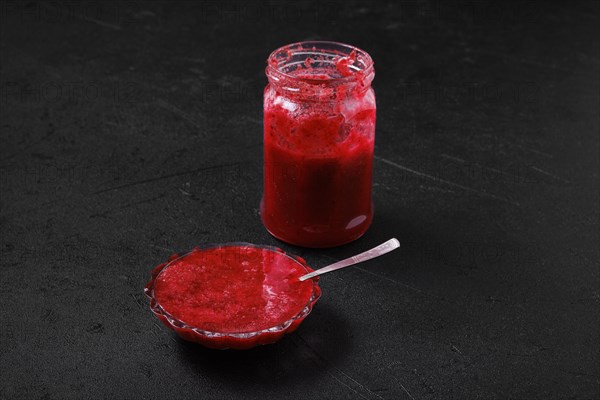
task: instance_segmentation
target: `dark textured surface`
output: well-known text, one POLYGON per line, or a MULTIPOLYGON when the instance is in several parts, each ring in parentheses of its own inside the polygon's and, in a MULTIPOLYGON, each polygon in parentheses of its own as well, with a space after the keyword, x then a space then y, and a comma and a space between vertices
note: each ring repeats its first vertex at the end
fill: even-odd
POLYGON ((116 3, 1 2, 1 200, 2 266, 0 272, 0 399, 266 398, 393 399, 599 399, 599 342, 599 103, 598 2, 531 3, 479 2, 454 3, 400 2, 375 8, 365 3, 294 3, 253 8, 245 3, 191 2, 136 2, 116 3), (283 44, 304 39, 335 39, 367 49, 376 61, 378 116, 374 193, 376 216, 369 233, 353 244, 325 251, 292 248, 269 237, 258 217, 262 177, 262 94, 265 59, 270 51, 283 44), (142 290, 151 268, 172 254, 205 242, 242 241, 276 245, 305 257, 314 268, 363 250, 395 235, 404 247, 383 259, 322 278, 323 298, 298 331, 278 344, 243 352, 215 352, 180 341, 150 314, 142 290))

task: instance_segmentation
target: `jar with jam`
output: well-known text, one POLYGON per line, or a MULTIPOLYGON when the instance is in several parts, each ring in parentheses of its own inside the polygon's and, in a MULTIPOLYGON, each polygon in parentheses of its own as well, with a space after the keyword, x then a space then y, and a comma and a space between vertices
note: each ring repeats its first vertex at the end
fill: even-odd
POLYGON ((346 44, 316 41, 296 43, 279 48, 268 57, 266 72, 269 82, 264 91, 264 190, 260 210, 263 225, 274 237, 291 244, 307 247, 331 247, 351 242, 364 234, 371 223, 373 215, 371 193, 376 111, 375 95, 371 85, 375 73, 372 58, 364 51, 346 44))

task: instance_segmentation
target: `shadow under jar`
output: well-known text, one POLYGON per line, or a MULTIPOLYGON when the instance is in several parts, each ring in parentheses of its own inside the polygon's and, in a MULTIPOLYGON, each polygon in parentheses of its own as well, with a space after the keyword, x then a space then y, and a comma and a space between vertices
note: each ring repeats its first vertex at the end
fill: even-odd
POLYGON ((376 111, 375 94, 370 85, 374 77, 373 61, 367 53, 353 46, 332 42, 301 42, 279 48, 268 57, 266 72, 269 82, 264 91, 264 190, 260 211, 264 226, 276 238, 295 245, 307 247, 333 247, 353 241, 363 235, 371 224, 373 213, 371 194, 376 111))

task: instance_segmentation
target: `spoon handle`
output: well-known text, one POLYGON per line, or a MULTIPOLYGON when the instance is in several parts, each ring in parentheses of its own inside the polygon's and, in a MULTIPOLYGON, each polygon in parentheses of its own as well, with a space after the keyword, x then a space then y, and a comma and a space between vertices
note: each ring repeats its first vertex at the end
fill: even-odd
POLYGON ((400 242, 395 238, 393 238, 371 249, 343 260, 337 262, 325 267, 319 269, 303 276, 298 279, 302 281, 312 278, 316 276, 353 265, 375 258, 392 251, 400 247, 400 242))

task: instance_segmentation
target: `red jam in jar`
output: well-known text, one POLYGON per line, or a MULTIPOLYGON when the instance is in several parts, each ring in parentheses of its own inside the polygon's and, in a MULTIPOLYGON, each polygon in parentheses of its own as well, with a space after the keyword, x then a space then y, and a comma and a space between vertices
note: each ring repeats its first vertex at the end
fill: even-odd
POLYGON ((269 82, 264 91, 264 190, 260 211, 264 226, 275 237, 291 244, 308 247, 332 247, 353 241, 365 233, 372 221, 373 211, 371 196, 372 172, 376 111, 375 94, 370 85, 374 77, 373 61, 367 53, 352 46, 333 42, 303 42, 281 47, 269 56, 266 72, 269 82))

